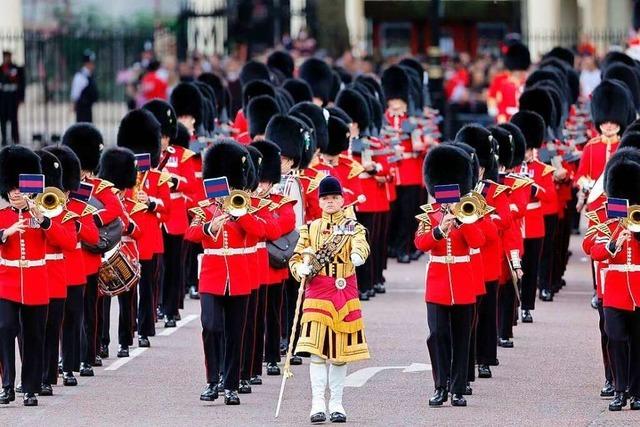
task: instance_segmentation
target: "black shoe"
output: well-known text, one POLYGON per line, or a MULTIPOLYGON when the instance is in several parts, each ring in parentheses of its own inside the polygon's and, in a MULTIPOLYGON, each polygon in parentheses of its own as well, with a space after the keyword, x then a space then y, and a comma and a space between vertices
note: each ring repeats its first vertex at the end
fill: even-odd
POLYGON ((157 306, 156 313, 157 319, 162 319, 166 316, 164 316, 164 312, 162 308, 158 307, 157 306))
POLYGON ((411 262, 410 256, 407 254, 398 254, 397 257, 397 262, 403 264, 407 264, 411 262))
POLYGON ((15 388, 15 392, 18 393, 23 393, 22 384, 18 384, 15 388))
POLYGON ((149 337, 142 336, 138 338, 138 347, 145 348, 151 347, 150 346, 150 342, 148 338, 149 337))
POLYGON ((365 292, 359 292, 359 300, 362 301, 369 301, 369 299, 370 299, 368 294, 365 290, 365 292))
POLYGON ((291 365, 302 365, 303 362, 301 357, 296 355, 295 355, 291 357, 290 362, 291 365))
POLYGON ((459 407, 463 407, 467 406, 467 402, 464 396, 459 394, 453 394, 451 400, 451 405, 454 406, 459 407))
POLYGON ((67 372, 63 373, 63 385, 66 386, 77 386, 77 380, 73 374, 72 372, 67 372))
POLYGON ((492 373, 489 366, 487 365, 479 365, 478 368, 478 378, 490 378, 492 377, 492 373))
POLYGON ((124 358, 129 357, 129 348, 128 346, 124 346, 120 345, 117 354, 118 359, 119 358, 124 358))
POLYGON ((632 396, 630 402, 630 410, 640 410, 640 396, 632 396))
POLYGON ((423 251, 417 250, 410 254, 410 259, 411 261, 415 261, 419 260, 422 255, 425 253, 421 252, 423 251))
POLYGON ((262 379, 260 375, 255 375, 249 380, 249 384, 252 385, 262 385, 263 383, 262 379))
POLYGON ((0 393, 0 404, 8 404, 13 401, 15 401, 15 392, 13 388, 11 387, 4 387, 0 393))
POLYGON ((318 412, 310 416, 310 422, 314 424, 317 423, 324 423, 326 420, 326 413, 322 412, 318 412))
POLYGON ((533 323, 533 319, 531 314, 529 310, 522 310, 522 323, 533 323))
POLYGON ((512 341, 508 339, 499 338, 498 341, 498 346, 504 348, 513 348, 514 346, 513 341, 512 341))
POLYGON ((376 294, 384 294, 386 293, 386 289, 384 284, 382 283, 377 283, 375 284, 374 284, 373 288, 376 294))
POLYGON ((606 381, 604 386, 601 390, 600 393, 600 397, 605 398, 607 398, 614 397, 615 393, 615 389, 613 385, 610 381, 606 381))
POLYGON ((63 362, 59 361, 58 366, 58 375, 62 375, 63 374, 63 370, 62 363, 63 362))
POLYGON ((42 396, 52 396, 53 394, 52 386, 49 384, 43 384, 42 383, 41 388, 39 395, 42 396))
POLYGON ((464 395, 471 395, 473 394, 473 390, 469 383, 466 384, 465 391, 461 394, 464 395))
POLYGON ((330 421, 333 423, 346 423, 347 419, 346 415, 342 413, 338 412, 334 412, 330 414, 330 421))
POLYGON ((375 290, 373 289, 369 289, 368 288, 367 293, 369 297, 370 298, 374 298, 376 295, 375 290))
POLYGON ((388 246, 387 253, 387 257, 390 258, 396 258, 397 256, 397 251, 395 248, 389 247, 388 246))
POLYGON ((238 392, 234 390, 225 390, 224 393, 225 393, 224 400, 225 405, 240 405, 240 400, 238 394, 238 392))
POLYGON ((594 294, 591 300, 591 306, 592 308, 597 310, 599 306, 599 300, 597 294, 594 293, 594 294))
POLYGON ((247 380, 240 380, 238 391, 239 394, 250 394, 252 393, 252 389, 247 380))
POLYGON ((195 300, 199 300, 200 298, 198 291, 194 288, 196 287, 190 287, 189 292, 189 298, 195 300))
POLYGON ((101 356, 97 355, 96 356, 94 362, 93 361, 92 366, 96 367, 100 367, 104 365, 103 364, 101 356))
POLYGON ((24 406, 38 406, 38 401, 36 395, 33 393, 25 393, 23 402, 24 406))
POLYGON ((180 313, 179 313, 175 315, 174 318, 175 321, 180 321, 182 320, 181 317, 180 313))
POLYGON ((281 339, 280 344, 280 356, 285 356, 288 350, 288 344, 287 340, 283 339, 281 339))
POLYGON ((270 376, 279 376, 281 373, 280 369, 277 363, 272 362, 268 362, 266 367, 267 375, 270 376))
POLYGON ((109 349, 108 345, 106 345, 102 344, 100 349, 99 356, 103 359, 109 358, 109 349))
POLYGON ((221 390, 224 390, 224 379, 221 377, 220 377, 217 388, 218 388, 219 392, 221 390))
POLYGON ((614 398, 614 400, 610 403, 608 407, 609 411, 621 411, 623 407, 627 406, 627 400, 626 393, 622 392, 616 392, 614 398))
POLYGON ((448 394, 447 390, 443 387, 437 387, 433 395, 429 400, 429 406, 442 406, 444 402, 448 401, 448 394))
POLYGON ((93 377, 94 373, 93 369, 91 365, 87 363, 81 363, 80 370, 80 376, 83 377, 93 377))
POLYGON ((200 396, 200 400, 203 401, 213 401, 217 399, 219 394, 218 393, 218 389, 216 384, 214 383, 208 383, 205 388, 202 392, 200 396))
POLYGON ((167 328, 174 328, 177 326, 175 318, 167 316, 165 319, 165 322, 164 327, 167 328))
POLYGON ((546 290, 541 290, 540 292, 539 299, 546 302, 550 302, 553 301, 553 295, 550 291, 546 290))

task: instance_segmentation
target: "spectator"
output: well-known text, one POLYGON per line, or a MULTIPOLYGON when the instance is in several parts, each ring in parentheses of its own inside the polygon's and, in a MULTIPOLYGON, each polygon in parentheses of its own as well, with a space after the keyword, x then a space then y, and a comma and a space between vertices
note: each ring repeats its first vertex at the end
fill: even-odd
POLYGON ((580 94, 582 98, 588 98, 593 90, 601 82, 601 73, 597 65, 596 60, 594 55, 590 53, 587 53, 582 55, 580 63, 581 70, 580 75, 580 94))
POLYGON ((76 114, 76 122, 93 122, 92 108, 93 104, 98 100, 98 93, 97 86, 95 82, 93 74, 95 67, 95 53, 88 49, 83 52, 83 66, 74 76, 72 83, 71 94, 71 99, 74 104, 74 110, 76 114))
POLYGON ((158 99, 167 100, 167 82, 165 78, 163 78, 163 74, 160 70, 160 62, 154 58, 148 65, 147 72, 141 80, 141 89, 143 98, 145 103, 153 99, 158 99))

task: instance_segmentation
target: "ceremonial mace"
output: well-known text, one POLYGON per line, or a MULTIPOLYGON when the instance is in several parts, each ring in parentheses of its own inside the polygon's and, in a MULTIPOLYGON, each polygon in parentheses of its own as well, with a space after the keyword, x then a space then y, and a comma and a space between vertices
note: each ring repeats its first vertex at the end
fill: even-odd
MULTIPOLYGON (((293 377, 293 374, 290 367, 290 360, 292 356, 295 337, 297 332, 297 328, 304 291, 308 280, 308 276, 303 276, 300 285, 297 298, 293 323, 284 366, 283 369, 283 375, 275 414, 276 419, 279 415, 284 393, 285 386, 287 379, 293 377)), ((304 265, 310 265, 315 255, 311 248, 306 248, 302 254, 304 265)))

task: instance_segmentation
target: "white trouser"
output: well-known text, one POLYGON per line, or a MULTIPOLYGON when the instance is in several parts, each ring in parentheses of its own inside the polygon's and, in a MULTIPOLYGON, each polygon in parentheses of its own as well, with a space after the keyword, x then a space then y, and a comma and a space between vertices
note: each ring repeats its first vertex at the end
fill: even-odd
POLYGON ((310 416, 320 412, 325 413, 326 411, 325 394, 327 383, 327 369, 325 360, 319 356, 311 355, 309 368, 312 393, 312 404, 310 416))

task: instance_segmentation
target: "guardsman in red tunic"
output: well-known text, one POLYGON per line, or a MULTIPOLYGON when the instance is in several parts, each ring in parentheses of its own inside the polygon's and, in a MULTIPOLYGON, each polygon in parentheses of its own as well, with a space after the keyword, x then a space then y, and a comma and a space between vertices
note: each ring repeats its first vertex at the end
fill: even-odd
MULTIPOLYGON (((449 212, 448 206, 435 203, 423 207, 424 213, 417 216, 420 223, 415 238, 416 248, 431 254, 427 267, 425 300, 427 304, 427 319, 430 332, 427 343, 433 370, 435 393, 429 402, 429 406, 440 406, 448 400, 448 391, 452 393, 452 406, 467 406, 463 395, 466 389, 470 338, 473 313, 473 305, 476 301, 476 293, 468 284, 473 274, 470 258, 470 249, 482 247, 485 239, 477 223, 461 224, 454 215, 449 212)), ((462 195, 472 191, 473 174, 471 157, 459 147, 443 145, 432 149, 425 160, 425 182, 430 195, 435 198, 435 186, 457 184, 462 195)))
POLYGON ((138 342, 141 347, 150 347, 149 337, 155 336, 155 319, 160 278, 156 277, 156 267, 161 260, 164 249, 161 227, 161 223, 168 218, 171 213, 170 184, 170 175, 163 173, 157 169, 161 155, 161 125, 149 111, 142 109, 130 111, 121 121, 117 138, 118 146, 131 149, 135 154, 150 154, 152 168, 145 171, 139 171, 136 184, 133 190, 127 191, 126 196, 146 205, 147 209, 138 225, 141 230, 141 236, 138 242, 138 249, 140 257, 141 277, 139 284, 138 329, 138 342))
MULTIPOLYGON (((78 215, 66 209, 62 199, 61 204, 47 214, 51 221, 57 223, 63 231, 63 238, 54 240, 48 238, 45 258, 48 283, 49 302, 45 333, 42 385, 39 396, 49 396, 53 394, 52 385, 57 383, 58 373, 59 343, 65 303, 67 292, 67 273, 68 269, 63 252, 75 249, 77 243, 76 222, 78 215)), ((58 189, 62 192, 62 176, 63 172, 61 161, 54 155, 49 152, 41 150, 35 153, 40 157, 42 171, 45 176, 45 187, 58 189)))
POLYGON ((405 70, 399 66, 391 66, 382 74, 382 84, 387 108, 384 117, 388 130, 399 133, 400 143, 397 147, 400 159, 397 164, 396 188, 397 196, 392 212, 392 221, 397 231, 395 241, 392 245, 395 249, 398 262, 406 263, 418 258, 420 254, 412 249, 412 237, 415 233, 418 224, 413 216, 420 204, 422 180, 422 166, 427 147, 421 136, 421 130, 410 121, 410 79, 405 70))
POLYGON ((62 189, 68 197, 66 209, 76 215, 74 220, 77 233, 77 243, 75 247, 69 250, 63 250, 66 273, 67 287, 67 296, 65 301, 61 333, 61 347, 63 382, 64 386, 74 386, 78 383, 72 372, 80 372, 80 352, 84 307, 84 290, 87 280, 82 247, 82 243, 97 245, 100 239, 98 229, 94 220, 94 215, 97 210, 92 206, 86 203, 88 196, 85 200, 75 199, 80 183, 81 169, 79 160, 75 153, 67 146, 50 146, 45 148, 59 159, 63 169, 62 182, 62 189))
POLYGON ((530 311, 535 309, 535 301, 539 271, 540 259, 545 231, 544 217, 542 207, 543 202, 555 197, 555 186, 553 180, 554 168, 539 161, 536 152, 541 146, 545 135, 545 122, 539 114, 529 111, 520 111, 513 116, 511 122, 520 128, 525 138, 527 145, 527 150, 525 156, 525 161, 522 165, 520 172, 534 181, 534 185, 530 186, 529 200, 523 217, 524 243, 524 251, 522 259, 523 274, 521 292, 522 323, 531 323, 533 319, 530 311))
POLYGON ((618 81, 604 80, 593 90, 590 106, 594 124, 600 135, 591 139, 584 147, 577 172, 574 176, 575 185, 579 188, 579 211, 584 205, 585 201, 594 184, 601 176, 609 159, 616 151, 620 142, 619 136, 631 122, 634 116, 629 114, 633 111, 633 104, 631 96, 626 87, 618 81))
MULTIPOLYGON (((202 243, 204 248, 201 268, 199 288, 201 307, 202 338, 204 348, 207 384, 200 397, 203 401, 214 401, 220 392, 224 392, 225 405, 240 405, 238 393, 243 334, 246 318, 247 304, 254 282, 246 273, 250 270, 249 256, 256 252, 256 246, 246 246, 246 238, 264 235, 264 222, 245 209, 227 211, 219 201, 205 200, 200 203, 200 207, 192 209, 194 218, 184 237, 188 240, 202 243), (221 373, 224 391, 217 388, 221 373), (224 355, 221 372, 219 355, 224 355)), ((217 143, 205 152, 203 162, 203 179, 226 177, 231 189, 246 189, 250 160, 247 151, 235 141, 224 140, 217 143)))
MULTIPOLYGON (((138 252, 136 240, 142 238, 142 232, 136 221, 143 216, 148 209, 147 205, 126 197, 126 190, 132 189, 136 185, 137 173, 134 153, 129 149, 118 147, 107 149, 102 155, 100 162, 100 177, 113 183, 113 192, 117 195, 123 206, 123 215, 121 219, 124 225, 121 245, 129 250, 133 254, 137 256, 138 252)), ((136 311, 134 293, 138 291, 134 288, 118 295, 119 311, 118 334, 118 341, 119 347, 117 357, 129 357, 129 348, 133 343, 133 320, 136 311)), ((108 336, 111 298, 104 297, 109 303, 104 306, 105 323, 103 335, 108 336)), ((135 262, 139 262, 136 256, 135 262)))
MULTIPOLYGON (((99 228, 118 220, 122 214, 122 206, 118 199, 111 190, 113 184, 93 176, 99 164, 100 154, 104 145, 102 135, 93 125, 86 123, 78 123, 68 128, 63 137, 62 144, 67 146, 78 156, 81 166, 81 180, 93 186, 92 198, 88 202, 93 205, 101 205, 102 207, 94 213, 93 218, 99 228)), ((92 366, 100 366, 102 362, 100 357, 96 353, 98 342, 98 301, 97 278, 98 271, 101 264, 101 255, 82 248, 87 279, 84 296, 84 312, 83 331, 81 349, 81 359, 80 376, 94 376, 92 366)))
MULTIPOLYGON (((590 251, 592 258, 597 261, 609 261, 603 282, 603 301, 605 324, 605 330, 609 339, 608 347, 612 359, 615 382, 615 398, 609 405, 609 411, 619 411, 627 405, 627 397, 631 397, 630 406, 632 410, 640 410, 640 365, 636 362, 640 357, 640 237, 638 225, 633 213, 638 211, 640 203, 640 155, 635 149, 620 149, 611 159, 605 170, 605 189, 611 203, 613 198, 627 200, 629 206, 626 218, 613 218, 598 226, 595 242, 590 251)), ((609 206, 608 211, 613 211, 609 206)))
POLYGON ((511 117, 518 111, 518 99, 524 85, 526 78, 526 73, 531 64, 530 53, 526 45, 516 42, 508 47, 503 59, 507 71, 496 75, 490 85, 488 102, 489 113, 496 118, 497 123, 503 123, 509 121, 511 117))
POLYGON ((60 244, 67 236, 61 224, 43 215, 19 189, 19 174, 41 174, 40 158, 29 149, 18 145, 14 145, 0 149, 0 197, 9 202, 9 206, 0 210, 0 322, 3 326, 0 330, 0 364, 2 368, 2 391, 0 395, 0 404, 8 404, 15 399, 15 341, 17 337, 21 343, 22 351, 21 380, 25 406, 37 406, 36 393, 40 392, 43 373, 43 356, 47 310, 49 299, 47 283, 46 252, 47 244, 60 244))

